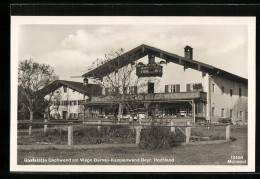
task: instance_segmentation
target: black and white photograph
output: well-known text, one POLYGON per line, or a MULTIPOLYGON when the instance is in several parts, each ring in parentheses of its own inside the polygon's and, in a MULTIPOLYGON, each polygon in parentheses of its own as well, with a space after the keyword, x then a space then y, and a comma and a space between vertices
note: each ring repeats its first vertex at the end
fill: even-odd
POLYGON ((11 104, 10 171, 56 172, 251 172, 255 170, 255 22, 255 17, 203 17, 119 16, 11 16, 11 104))

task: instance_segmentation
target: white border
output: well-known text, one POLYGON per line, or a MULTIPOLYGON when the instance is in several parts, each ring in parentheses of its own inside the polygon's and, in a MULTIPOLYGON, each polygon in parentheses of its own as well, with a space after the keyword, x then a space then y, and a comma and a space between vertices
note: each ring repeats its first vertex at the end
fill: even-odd
POLYGON ((10 126, 11 130, 10 137, 10 171, 47 172, 254 172, 255 170, 255 60, 256 18, 254 17, 172 17, 166 16, 162 17, 149 17, 139 16, 132 17, 110 16, 101 16, 97 17, 81 16, 74 17, 70 16, 66 17, 56 16, 43 16, 39 17, 33 16, 12 16, 11 19, 11 121, 10 126), (136 165, 132 166, 126 165, 17 165, 17 103, 18 57, 18 39, 19 25, 23 25, 26 24, 30 24, 77 25, 99 25, 128 25, 132 24, 139 25, 151 24, 156 25, 240 25, 246 25, 248 28, 248 105, 249 106, 248 111, 248 166, 220 165, 157 165, 136 165))

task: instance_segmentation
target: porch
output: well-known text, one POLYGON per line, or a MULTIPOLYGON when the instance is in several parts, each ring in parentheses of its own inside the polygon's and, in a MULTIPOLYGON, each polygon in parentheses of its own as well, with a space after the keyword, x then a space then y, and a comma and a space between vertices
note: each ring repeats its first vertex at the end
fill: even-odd
POLYGON ((173 121, 196 122, 196 119, 205 119, 206 115, 206 99, 207 93, 200 91, 194 91, 192 92, 166 93, 136 94, 126 94, 119 96, 104 96, 94 97, 89 101, 84 103, 84 111, 95 111, 95 114, 85 113, 84 120, 90 120, 90 118, 100 118, 98 117, 110 118, 116 120, 154 120, 173 121))

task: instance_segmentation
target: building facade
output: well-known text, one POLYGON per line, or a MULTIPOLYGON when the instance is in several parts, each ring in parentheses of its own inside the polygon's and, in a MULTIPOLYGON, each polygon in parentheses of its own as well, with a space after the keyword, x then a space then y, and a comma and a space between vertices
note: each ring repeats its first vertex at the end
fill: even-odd
MULTIPOLYGON (((102 94, 101 93, 101 89, 98 85, 92 84, 81 83, 77 82, 61 80, 57 80, 47 87, 49 91, 47 96, 46 94, 45 99, 50 101, 50 105, 48 110, 46 112, 46 118, 49 114, 51 119, 84 119, 84 107, 83 102, 90 99, 93 96, 102 94)), ((94 111, 85 110, 85 115, 89 116, 97 113, 97 112, 93 110, 94 111)))
POLYGON ((132 50, 93 69, 83 75, 84 79, 97 79, 102 89, 102 95, 94 97, 90 100, 84 103, 87 109, 96 109, 97 113, 102 114, 114 113, 120 119, 124 114, 133 113, 145 113, 145 118, 154 117, 159 117, 163 119, 187 119, 194 122, 200 120, 207 120, 211 122, 217 122, 222 118, 230 118, 233 123, 238 121, 247 122, 247 101, 248 91, 247 79, 238 76, 223 70, 201 62, 193 60, 193 49, 187 45, 184 49, 184 57, 145 45, 141 45, 132 50))

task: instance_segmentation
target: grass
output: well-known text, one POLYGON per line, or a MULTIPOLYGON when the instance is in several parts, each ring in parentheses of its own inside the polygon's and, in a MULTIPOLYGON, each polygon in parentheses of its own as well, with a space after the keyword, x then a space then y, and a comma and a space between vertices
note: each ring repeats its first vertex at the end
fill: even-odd
POLYGON ((215 144, 195 146, 180 146, 167 150, 151 150, 123 148, 96 149, 80 150, 58 150, 54 148, 50 148, 49 150, 18 150, 18 164, 21 165, 90 165, 170 165, 214 165, 227 165, 227 161, 233 156, 243 156, 243 160, 247 160, 247 126, 231 126, 231 135, 238 140, 231 142, 223 143, 219 144, 215 144), (28 163, 24 162, 24 158, 32 159, 43 158, 47 160, 51 158, 52 159, 78 159, 78 161, 72 162, 33 162, 28 163), (139 162, 113 162, 111 161, 107 162, 103 160, 111 160, 111 158, 122 159, 139 159, 139 162), (174 158, 174 162, 155 162, 154 160, 155 158, 160 159, 165 158, 170 159, 174 158), (92 160, 92 162, 80 161, 81 158, 88 159, 92 160), (99 162, 94 162, 94 158, 100 159, 99 162), (141 161, 142 158, 146 159, 145 161, 141 161))
MULTIPOLYGON (((129 128, 116 127, 104 128, 104 127, 99 130, 98 131, 96 127, 86 127, 76 126, 74 127, 73 136, 73 140, 75 145, 79 144, 83 145, 88 144, 103 144, 110 143, 108 144, 119 143, 135 143, 135 131, 129 128)), ((28 136, 28 133, 23 132, 19 132, 18 135, 18 145, 32 145, 43 144, 66 145, 68 141, 68 135, 67 128, 63 127, 59 127, 61 128, 52 128, 47 131, 48 132, 39 131, 33 132, 31 136, 28 136)))
MULTIPOLYGON (((225 127, 223 126, 211 126, 209 129, 205 127, 193 128, 191 130, 191 136, 205 137, 209 137, 208 138, 208 140, 221 140, 225 139, 226 131, 225 127)), ((190 138, 194 141, 198 140, 198 138, 190 138)), ((199 139, 202 140, 207 140, 207 139, 203 138, 199 139)))

